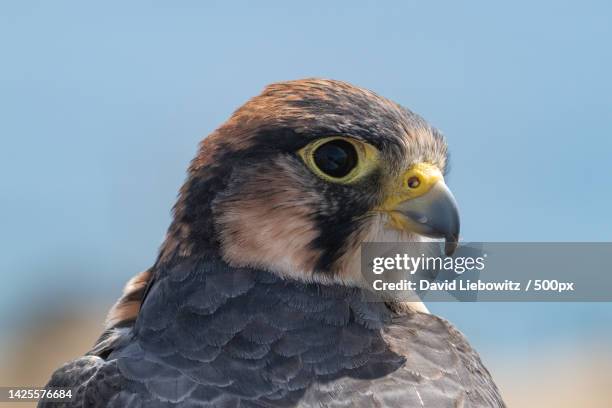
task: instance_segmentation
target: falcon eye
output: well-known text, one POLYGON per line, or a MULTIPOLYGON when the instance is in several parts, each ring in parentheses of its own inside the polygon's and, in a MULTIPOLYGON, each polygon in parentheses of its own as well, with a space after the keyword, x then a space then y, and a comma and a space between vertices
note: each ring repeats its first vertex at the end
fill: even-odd
POLYGON ((371 145, 355 138, 339 136, 331 136, 315 140, 297 152, 308 168, 319 177, 329 182, 344 184, 350 184, 358 180, 365 175, 371 172, 374 168, 379 166, 379 153, 377 149, 371 145))
POLYGON ((314 162, 319 169, 326 174, 332 177, 341 178, 349 174, 351 170, 355 167, 358 161, 358 155, 354 146, 350 143, 341 139, 336 139, 319 146, 313 153, 313 158, 314 162))

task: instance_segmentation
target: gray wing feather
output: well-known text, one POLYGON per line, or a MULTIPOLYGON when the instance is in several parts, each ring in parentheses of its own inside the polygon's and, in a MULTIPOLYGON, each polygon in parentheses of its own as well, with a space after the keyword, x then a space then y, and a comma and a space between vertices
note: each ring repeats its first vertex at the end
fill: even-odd
POLYGON ((444 320, 427 314, 413 313, 402 315, 393 314, 383 303, 367 303, 359 290, 338 286, 325 286, 284 281, 266 272, 231 268, 224 264, 208 261, 180 265, 160 275, 150 289, 131 334, 103 359, 89 355, 58 369, 48 385, 74 387, 78 393, 73 406, 214 407, 342 407, 348 406, 387 407, 504 407, 503 402, 489 374, 462 335, 444 320))
POLYGON ((138 408, 142 406, 139 395, 122 390, 121 386, 123 377, 117 369, 116 362, 108 362, 97 356, 85 356, 66 364, 55 371, 46 387, 56 387, 67 388, 72 391, 73 397, 70 402, 48 401, 42 401, 38 403, 38 408, 96 407, 115 407, 138 408))
POLYGON ((390 407, 506 407, 500 394, 490 375, 477 354, 470 346, 463 335, 443 319, 428 314, 416 313, 395 318, 385 331, 385 337, 392 350, 406 359, 401 368, 387 375, 372 374, 372 379, 364 381, 354 376, 342 377, 328 383, 317 385, 308 390, 301 402, 305 406, 327 406, 332 407, 355 406, 390 407))

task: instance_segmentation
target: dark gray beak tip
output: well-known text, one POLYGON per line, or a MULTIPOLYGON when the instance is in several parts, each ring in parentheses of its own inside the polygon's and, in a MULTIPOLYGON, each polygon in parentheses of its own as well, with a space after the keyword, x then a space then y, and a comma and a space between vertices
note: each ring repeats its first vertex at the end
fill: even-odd
POLYGON ((448 256, 452 256, 455 252, 458 246, 458 235, 453 235, 451 236, 447 236, 445 239, 445 255, 448 256))

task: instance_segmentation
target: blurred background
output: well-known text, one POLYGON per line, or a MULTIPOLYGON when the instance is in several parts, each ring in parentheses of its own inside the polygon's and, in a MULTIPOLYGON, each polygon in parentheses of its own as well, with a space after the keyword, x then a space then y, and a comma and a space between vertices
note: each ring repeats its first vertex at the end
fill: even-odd
MULTIPOLYGON (((199 140, 228 118, 232 111, 271 82, 307 77, 326 77, 344 80, 374 90, 421 114, 446 134, 452 155, 449 182, 461 206, 464 241, 612 241, 612 5, 605 1, 553 1, 385 2, 213 2, 73 2, 55 1, 1 2, 0 13, 0 256, 0 385, 43 385, 56 366, 85 352, 100 332, 104 315, 130 277, 151 265, 170 219, 170 210, 199 140)), ((429 309, 453 321, 472 342, 495 377, 510 407, 609 407, 612 394, 612 303, 454 304, 435 303, 429 309)))

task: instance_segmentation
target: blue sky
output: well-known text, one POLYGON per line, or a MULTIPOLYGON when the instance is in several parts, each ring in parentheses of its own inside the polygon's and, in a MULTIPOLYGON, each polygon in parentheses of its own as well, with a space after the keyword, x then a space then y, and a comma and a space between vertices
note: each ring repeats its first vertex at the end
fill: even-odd
MULTIPOLYGON (((424 2, 267 2, 255 8, 247 2, 30 2, 0 4, 0 138, 0 223, 2 227, 0 269, 5 280, 0 297, 0 324, 8 327, 40 309, 90 298, 109 303, 128 277, 152 264, 169 220, 169 212, 198 141, 226 119, 232 111, 270 82, 313 76, 340 79, 371 89, 421 114, 446 134, 452 155, 449 183, 461 206, 463 238, 468 241, 612 241, 612 79, 612 5, 606 1, 424 2)), ((581 329, 596 336, 602 319, 612 320, 610 304, 482 305, 437 305, 431 308, 447 316, 483 346, 571 338, 581 329)))

